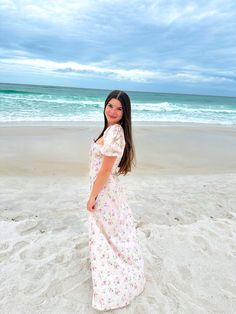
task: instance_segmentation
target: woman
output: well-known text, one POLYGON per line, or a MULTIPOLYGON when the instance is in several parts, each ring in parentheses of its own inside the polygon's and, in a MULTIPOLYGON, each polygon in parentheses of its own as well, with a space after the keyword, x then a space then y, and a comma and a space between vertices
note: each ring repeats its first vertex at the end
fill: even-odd
POLYGON ((134 151, 132 138, 131 119, 131 106, 129 97, 125 92, 114 90, 107 97, 104 108, 104 128, 101 133, 92 144, 90 151, 90 196, 87 203, 87 208, 89 212, 89 236, 90 256, 93 287, 93 293, 92 306, 98 310, 108 310, 123 307, 127 305, 138 295, 143 291, 145 285, 144 266, 143 258, 136 234, 132 213, 125 200, 118 176, 120 174, 124 175, 131 171, 131 167, 134 157, 134 151))

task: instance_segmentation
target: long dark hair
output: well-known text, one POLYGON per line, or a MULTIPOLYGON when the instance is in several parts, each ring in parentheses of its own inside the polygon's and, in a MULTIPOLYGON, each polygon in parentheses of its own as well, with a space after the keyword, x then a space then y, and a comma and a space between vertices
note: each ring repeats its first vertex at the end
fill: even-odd
POLYGON ((96 140, 96 141, 103 136, 103 135, 105 131, 108 126, 108 122, 106 117, 105 115, 105 111, 106 107, 110 101, 110 100, 114 98, 119 100, 121 102, 123 113, 122 118, 119 122, 119 123, 122 127, 124 132, 125 142, 125 146, 123 155, 120 162, 118 166, 119 167, 118 174, 122 174, 125 175, 129 172, 131 171, 132 166, 136 165, 135 164, 135 153, 132 136, 131 113, 131 102, 129 96, 123 91, 117 90, 113 90, 115 91, 110 92, 105 101, 104 110, 103 112, 104 116, 104 127, 101 133, 96 140))

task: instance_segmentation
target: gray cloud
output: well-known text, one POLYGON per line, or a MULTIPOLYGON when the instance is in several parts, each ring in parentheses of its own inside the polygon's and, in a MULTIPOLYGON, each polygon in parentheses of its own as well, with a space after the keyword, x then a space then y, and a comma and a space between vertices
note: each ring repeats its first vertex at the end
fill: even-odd
MULTIPOLYGON (((103 75, 109 75, 106 69, 113 69, 110 73, 110 79, 128 80, 133 76, 123 74, 128 73, 155 73, 145 77, 132 78, 138 82, 153 83, 157 80, 162 79, 171 82, 176 81, 184 87, 187 82, 196 82, 201 90, 201 84, 214 84, 220 81, 226 85, 235 81, 235 76, 231 73, 236 67, 235 54, 236 30, 236 5, 234 1, 224 0, 190 2, 186 0, 178 1, 135 1, 129 2, 121 0, 112 2, 103 0, 93 1, 50 1, 50 6, 47 1, 0 1, 0 40, 1 44, 0 53, 1 61, 7 58, 18 60, 37 59, 59 63, 73 62, 88 67, 104 68, 103 75)), ((68 73, 82 73, 72 68, 53 70, 68 73)), ((93 75, 97 76, 97 72, 86 70, 82 76, 93 75)), ((45 75, 49 75, 44 68, 39 68, 45 75)))

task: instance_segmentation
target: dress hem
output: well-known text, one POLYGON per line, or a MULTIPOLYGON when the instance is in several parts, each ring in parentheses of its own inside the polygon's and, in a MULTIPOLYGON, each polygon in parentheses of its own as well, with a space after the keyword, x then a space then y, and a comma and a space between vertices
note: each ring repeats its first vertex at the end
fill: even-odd
POLYGON ((100 309, 97 308, 92 305, 93 309, 97 310, 98 311, 108 311, 118 309, 124 308, 129 305, 130 305, 133 300, 142 294, 145 288, 146 284, 146 278, 143 285, 143 286, 140 292, 131 298, 128 303, 126 303, 123 305, 117 307, 113 307, 100 309))

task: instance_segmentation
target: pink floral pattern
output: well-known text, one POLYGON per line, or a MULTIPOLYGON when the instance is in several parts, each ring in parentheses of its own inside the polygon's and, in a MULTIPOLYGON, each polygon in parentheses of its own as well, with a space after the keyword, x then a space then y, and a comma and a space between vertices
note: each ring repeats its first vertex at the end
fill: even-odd
POLYGON ((127 305, 138 295, 144 290, 146 280, 144 273, 144 262, 140 246, 138 241, 131 211, 125 199, 123 191, 116 172, 124 151, 125 143, 123 128, 118 124, 114 124, 106 129, 104 133, 104 145, 93 142, 90 151, 90 187, 91 187, 101 166, 102 160, 104 155, 111 156, 117 156, 117 158, 107 182, 99 194, 96 201, 95 211, 89 214, 89 236, 90 256, 93 290, 92 307, 98 310, 108 310, 123 307, 127 305))

